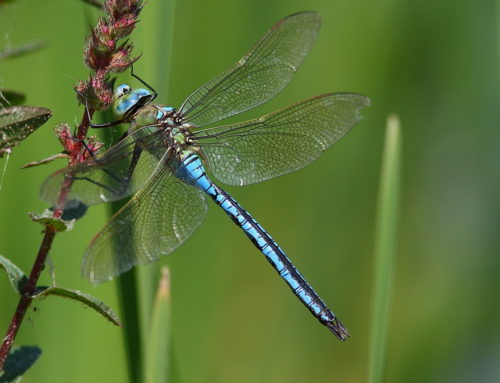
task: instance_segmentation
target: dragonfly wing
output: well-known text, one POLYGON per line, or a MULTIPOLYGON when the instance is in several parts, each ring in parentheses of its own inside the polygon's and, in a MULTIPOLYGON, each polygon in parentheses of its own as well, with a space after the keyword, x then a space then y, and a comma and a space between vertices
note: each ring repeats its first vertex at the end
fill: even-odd
POLYGON ((196 140, 202 149, 213 175, 226 184, 240 186, 259 182, 295 171, 302 168, 317 158, 322 152, 335 143, 357 124, 361 120, 360 109, 370 105, 370 101, 366 96, 345 93, 323 95, 297 103, 260 118, 240 123, 203 130, 195 133, 196 140))
POLYGON ((162 164, 157 169, 149 181, 123 208, 119 210, 98 234, 94 238, 85 251, 82 264, 82 274, 93 283, 101 283, 130 269, 137 264, 144 264, 157 260, 160 256, 169 254, 184 242, 195 230, 201 223, 207 212, 207 204, 202 191, 185 183, 175 176, 168 164, 162 164))
MULTIPOLYGON (((87 206, 110 201, 118 200, 132 194, 144 185, 154 170, 166 149, 161 141, 162 131, 152 126, 148 126, 135 131, 107 150, 98 153, 84 162, 75 165, 72 169, 70 174, 73 180, 68 200, 79 200, 87 206)), ((41 199, 54 206, 65 177, 66 168, 57 171, 47 178, 42 185, 40 192, 41 199)))
POLYGON ((243 58, 230 68, 202 86, 189 96, 179 110, 184 119, 198 126, 204 126, 251 109, 269 100, 282 90, 290 80, 308 53, 318 34, 321 22, 319 14, 312 12, 304 12, 289 16, 281 20, 272 27, 243 58))

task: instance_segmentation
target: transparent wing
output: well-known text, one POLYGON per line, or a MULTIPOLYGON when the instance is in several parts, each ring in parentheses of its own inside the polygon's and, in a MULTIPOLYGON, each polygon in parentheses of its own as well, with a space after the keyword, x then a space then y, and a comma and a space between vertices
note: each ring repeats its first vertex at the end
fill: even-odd
POLYGON ((203 126, 253 108, 269 100, 282 90, 290 80, 308 53, 318 34, 321 22, 319 14, 312 12, 303 12, 286 17, 274 25, 256 44, 249 52, 232 67, 199 88, 186 99, 179 111, 185 120, 198 126, 203 126))
POLYGON ((157 169, 145 187, 138 192, 122 209, 118 211, 106 225, 94 238, 85 251, 82 264, 82 274, 94 283, 101 283, 130 269, 137 264, 144 264, 157 260, 160 256, 169 254, 186 240, 195 230, 199 226, 206 214, 207 205, 202 191, 179 180, 166 164, 162 164, 157 169))
MULTIPOLYGON (((79 200, 87 206, 110 201, 118 200, 132 194, 145 184, 157 165, 160 159, 167 149, 162 143, 162 131, 153 126, 147 126, 135 131, 107 150, 97 154, 92 158, 73 167, 70 175, 73 180, 68 200, 79 200)), ((65 169, 60 169, 47 178, 42 185, 39 196, 46 202, 52 205, 56 203, 64 178, 65 169)))
POLYGON ((361 120, 360 110, 371 104, 367 96, 345 93, 323 95, 300 102, 260 118, 240 123, 203 130, 195 133, 197 143, 201 146, 210 169, 216 178, 229 185, 245 185, 259 182, 295 171, 302 168, 317 158, 321 153, 340 139, 361 120))

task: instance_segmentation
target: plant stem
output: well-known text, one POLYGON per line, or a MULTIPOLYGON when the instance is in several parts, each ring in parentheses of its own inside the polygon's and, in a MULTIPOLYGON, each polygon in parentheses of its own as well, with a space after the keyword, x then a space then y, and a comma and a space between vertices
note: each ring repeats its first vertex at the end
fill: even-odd
MULTIPOLYGON (((69 131, 62 128, 57 132, 59 138, 70 157, 63 182, 52 214, 52 218, 61 218, 66 202, 71 190, 74 180, 71 176, 71 169, 77 163, 85 160, 87 147, 83 145, 95 110, 104 110, 108 108, 112 101, 113 80, 109 80, 110 73, 118 73, 124 71, 140 57, 131 58, 132 44, 119 44, 119 40, 126 38, 134 28, 143 5, 141 0, 107 0, 102 4, 94 0, 85 0, 87 3, 104 8, 105 18, 100 19, 87 40, 84 50, 85 63, 94 72, 87 81, 81 81, 75 86, 75 90, 79 96, 81 102, 86 101, 82 119, 77 129, 76 135, 72 135, 69 131), (92 95, 90 105, 87 102, 87 95, 92 95)), ((45 226, 45 233, 27 283, 19 290, 21 297, 8 329, 7 333, 0 347, 0 370, 2 369, 16 336, 26 312, 32 301, 32 297, 57 231, 50 223, 45 226)))
MULTIPOLYGON (((43 269, 57 231, 52 225, 47 225, 44 232, 44 236, 27 282, 20 291, 21 295, 20 299, 0 348, 0 370, 2 369, 18 332, 25 315, 32 301, 32 296, 36 287, 39 278, 43 269)), ((73 183, 72 177, 65 177, 64 181, 61 187, 56 205, 52 215, 55 218, 61 218, 66 201, 73 183)), ((78 128, 77 135, 78 139, 84 139, 90 125, 90 119, 92 112, 85 108, 81 123, 78 128)), ((75 151, 71 156, 66 173, 69 171, 70 167, 74 164, 79 151, 75 151)))
POLYGON ((400 192, 401 140, 400 125, 398 117, 390 114, 387 121, 386 133, 380 180, 377 211, 376 237, 372 317, 371 322, 371 336, 368 383, 384 383, 387 360, 387 348, 390 325, 391 307, 395 274, 395 266, 397 251, 398 211, 400 192))
POLYGON ((31 296, 41 273, 44 267, 44 264, 47 257, 56 233, 55 229, 51 226, 47 226, 45 230, 45 234, 30 274, 29 280, 23 288, 21 297, 6 334, 0 349, 0 369, 2 368, 6 360, 27 310, 32 302, 31 296))

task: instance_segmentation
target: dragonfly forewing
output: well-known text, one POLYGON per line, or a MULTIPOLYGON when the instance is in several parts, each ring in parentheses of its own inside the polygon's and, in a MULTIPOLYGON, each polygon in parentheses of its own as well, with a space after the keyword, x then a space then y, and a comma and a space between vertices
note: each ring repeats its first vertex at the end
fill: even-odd
POLYGON ((286 86, 310 50, 319 32, 321 21, 319 14, 312 12, 304 12, 292 15, 281 20, 268 31, 243 58, 230 68, 199 88, 185 100, 179 111, 185 120, 200 127, 246 111, 262 104, 272 98, 286 86))
POLYGON ((196 140, 202 149, 211 171, 217 179, 226 184, 240 186, 260 182, 301 169, 316 159, 321 153, 340 139, 361 120, 361 109, 370 105, 370 100, 365 96, 349 93, 336 93, 323 95, 294 104, 260 118, 240 123, 207 129, 195 133, 196 140))

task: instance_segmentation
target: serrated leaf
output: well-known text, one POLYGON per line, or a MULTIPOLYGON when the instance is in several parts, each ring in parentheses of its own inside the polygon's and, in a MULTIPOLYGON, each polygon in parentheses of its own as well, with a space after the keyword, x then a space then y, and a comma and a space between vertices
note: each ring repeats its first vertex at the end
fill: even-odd
POLYGON ((21 346, 19 347, 14 347, 10 352, 5 362, 2 375, 0 375, 0 383, 11 383, 17 381, 37 360, 43 351, 37 346, 21 346))
POLYGON ((0 105, 8 106, 13 105, 19 105, 23 103, 25 101, 26 97, 25 95, 19 92, 10 90, 7 90, 3 89, 5 90, 0 90, 0 105))
POLYGON ((3 59, 16 57, 40 50, 47 46, 47 42, 31 42, 33 43, 28 43, 18 47, 16 47, 2 51, 0 51, 0 60, 3 59))
POLYGON ((100 300, 90 295, 79 290, 76 290, 58 287, 37 287, 35 294, 32 296, 33 300, 39 299, 49 295, 53 295, 73 299, 78 301, 93 309, 117 326, 121 326, 121 324, 118 317, 112 309, 100 300))
POLYGON ((45 226, 51 225, 58 231, 69 231, 73 229, 76 220, 74 219, 67 221, 61 218, 52 217, 52 210, 46 209, 43 213, 39 215, 35 213, 31 212, 28 213, 32 220, 36 222, 40 223, 45 226))
POLYGON ((27 136, 46 122, 51 116, 51 111, 48 109, 40 107, 26 106, 12 106, 14 107, 5 108, 0 110, 0 158, 4 153, 11 152, 13 147, 20 144, 27 136))
POLYGON ((4 269, 8 276, 10 282, 12 286, 17 293, 21 294, 22 288, 27 280, 28 278, 20 268, 8 259, 0 255, 0 268, 4 269))

